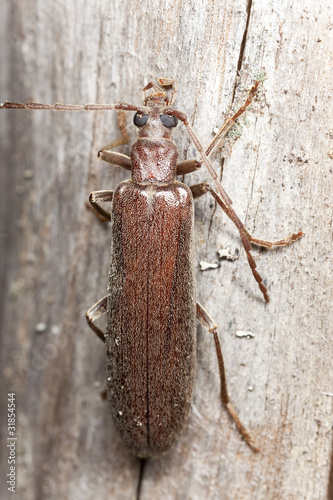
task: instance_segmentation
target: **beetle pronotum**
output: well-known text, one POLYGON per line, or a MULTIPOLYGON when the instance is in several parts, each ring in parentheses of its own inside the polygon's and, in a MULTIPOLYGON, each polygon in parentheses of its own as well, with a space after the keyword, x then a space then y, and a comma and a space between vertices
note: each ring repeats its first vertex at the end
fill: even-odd
POLYGON ((86 316, 89 326, 106 344, 107 393, 114 422, 125 444, 139 457, 158 456, 168 451, 180 433, 188 416, 193 389, 196 349, 196 319, 214 336, 221 381, 221 399, 245 440, 254 451, 259 451, 253 440, 242 424, 229 400, 226 383, 222 353, 215 323, 202 306, 196 301, 193 227, 194 223, 193 200, 209 192, 237 227, 252 271, 266 302, 270 300, 251 253, 252 243, 268 248, 287 245, 302 237, 302 232, 274 242, 253 238, 245 228, 232 208, 230 199, 220 183, 208 157, 252 101, 259 82, 255 82, 244 105, 225 122, 205 151, 184 114, 172 108, 176 93, 175 81, 160 77, 159 86, 151 82, 143 89, 144 103, 139 107, 128 103, 75 105, 63 104, 48 105, 31 102, 25 104, 6 102, 0 108, 71 110, 110 110, 135 111, 134 123, 138 130, 138 140, 132 145, 130 157, 110 150, 128 140, 125 131, 121 140, 115 141, 99 151, 98 157, 111 164, 131 171, 131 179, 120 183, 114 191, 96 191, 91 193, 89 200, 97 215, 104 221, 112 221, 112 246, 108 293, 86 312, 86 316), (201 157, 201 161, 187 160, 177 163, 178 152, 171 137, 179 119, 183 122, 201 157), (188 187, 175 179, 177 175, 184 175, 200 168, 203 162, 215 184, 217 193, 207 182, 188 187), (106 334, 93 322, 107 312, 107 329, 106 334), (111 214, 102 208, 98 202, 112 202, 111 214), (171 99, 167 97, 166 89, 171 89, 171 99), (147 96, 149 88, 153 92, 147 96))

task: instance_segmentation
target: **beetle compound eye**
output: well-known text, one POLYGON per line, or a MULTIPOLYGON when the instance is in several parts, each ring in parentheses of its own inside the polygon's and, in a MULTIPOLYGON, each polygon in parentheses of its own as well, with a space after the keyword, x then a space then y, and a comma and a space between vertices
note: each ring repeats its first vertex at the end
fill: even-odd
POLYGON ((176 127, 178 123, 178 119, 173 115, 169 115, 165 114, 160 116, 161 121, 164 126, 169 128, 176 127))
POLYGON ((147 123, 149 115, 147 114, 139 115, 141 114, 136 113, 133 121, 135 126, 140 127, 144 126, 147 123))

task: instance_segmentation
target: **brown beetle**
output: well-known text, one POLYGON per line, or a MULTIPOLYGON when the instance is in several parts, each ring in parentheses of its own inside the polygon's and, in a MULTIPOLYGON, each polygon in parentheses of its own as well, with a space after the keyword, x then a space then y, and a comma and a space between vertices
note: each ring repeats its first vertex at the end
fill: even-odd
POLYGON ((88 324, 106 344, 107 393, 113 419, 124 442, 137 457, 160 456, 168 451, 178 437, 188 417, 192 397, 196 356, 196 319, 214 336, 221 381, 221 398, 245 440, 254 451, 258 449, 240 421, 229 401, 226 384, 223 360, 216 325, 201 305, 196 302, 194 243, 194 219, 193 200, 209 192, 238 228, 253 274, 267 302, 269 298, 251 253, 251 243, 270 248, 290 244, 302 236, 302 232, 276 242, 254 239, 247 231, 231 207, 231 201, 223 189, 213 168, 207 157, 218 144, 252 100, 259 83, 253 86, 245 103, 234 116, 226 121, 205 152, 185 116, 170 107, 176 96, 175 81, 159 78, 160 87, 150 82, 144 89, 144 105, 140 107, 124 103, 109 105, 97 104, 77 105, 63 104, 47 105, 36 103, 3 103, 2 108, 81 110, 116 109, 135 112, 134 123, 138 130, 138 140, 132 145, 130 157, 111 151, 112 147, 128 141, 123 129, 123 140, 115 141, 98 152, 99 158, 114 165, 131 170, 131 179, 120 183, 114 191, 96 191, 90 194, 90 202, 101 220, 112 220, 112 240, 108 295, 96 303, 86 314, 88 324), (177 163, 178 151, 171 137, 179 119, 184 123, 203 161, 188 160, 177 163), (200 168, 202 161, 206 166, 217 187, 217 194, 206 182, 190 187, 176 180, 176 176, 187 174, 200 168), (105 335, 93 322, 107 312, 107 331, 105 335), (100 201, 112 203, 111 215, 99 205, 100 201), (166 91, 168 87, 172 91, 169 101, 166 91), (145 96, 150 88, 154 92, 145 96))

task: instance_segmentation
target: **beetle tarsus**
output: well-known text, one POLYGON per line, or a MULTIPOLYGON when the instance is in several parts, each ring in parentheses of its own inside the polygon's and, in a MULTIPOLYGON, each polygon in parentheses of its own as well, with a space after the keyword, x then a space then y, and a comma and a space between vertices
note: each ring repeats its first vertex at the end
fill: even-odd
POLYGON ((246 429, 241 422, 235 410, 231 404, 230 402, 229 402, 225 405, 230 415, 234 421, 239 431, 246 442, 252 450, 258 453, 260 450, 257 446, 252 438, 246 429))

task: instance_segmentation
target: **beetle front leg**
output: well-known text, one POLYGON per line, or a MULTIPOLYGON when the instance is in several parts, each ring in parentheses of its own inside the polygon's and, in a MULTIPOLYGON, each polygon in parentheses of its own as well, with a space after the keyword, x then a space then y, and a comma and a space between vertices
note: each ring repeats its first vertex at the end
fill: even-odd
POLYGON ((190 187, 194 198, 197 198, 209 192, 214 198, 219 205, 236 226, 239 232, 248 260, 251 269, 254 277, 256 280, 260 289, 264 296, 266 302, 269 302, 269 298, 267 290, 262 281, 262 278, 256 269, 256 263, 251 253, 252 247, 251 243, 270 249, 274 249, 274 248, 288 245, 296 241, 304 235, 301 231, 293 234, 283 239, 275 241, 270 241, 254 238, 246 229, 229 203, 227 205, 216 192, 206 183, 196 184, 190 187))
POLYGON ((221 385, 221 398, 222 402, 225 406, 236 425, 243 438, 253 451, 259 452, 259 448, 255 444, 252 438, 240 420, 235 410, 231 404, 229 398, 226 382, 225 370, 222 352, 217 331, 217 327, 212 319, 204 308, 198 303, 196 305, 196 312, 198 321, 204 326, 207 331, 213 334, 214 338, 219 368, 221 385))
POLYGON ((102 341, 105 342, 105 333, 93 323, 95 321, 104 314, 106 313, 107 309, 107 296, 105 296, 96 303, 87 311, 85 315, 87 322, 89 326, 102 341))
POLYGON ((118 110, 117 112, 119 129, 121 133, 121 137, 113 141, 98 151, 98 158, 113 165, 127 170, 131 170, 131 161, 129 157, 123 154, 117 152, 109 151, 118 146, 126 144, 130 142, 126 129, 126 123, 125 114, 123 110, 118 110))
POLYGON ((113 141, 115 142, 109 144, 103 148, 99 151, 97 157, 100 159, 117 167, 123 168, 127 170, 131 171, 131 161, 129 157, 123 154, 117 152, 109 151, 112 147, 115 147, 119 145, 118 140, 113 141))

